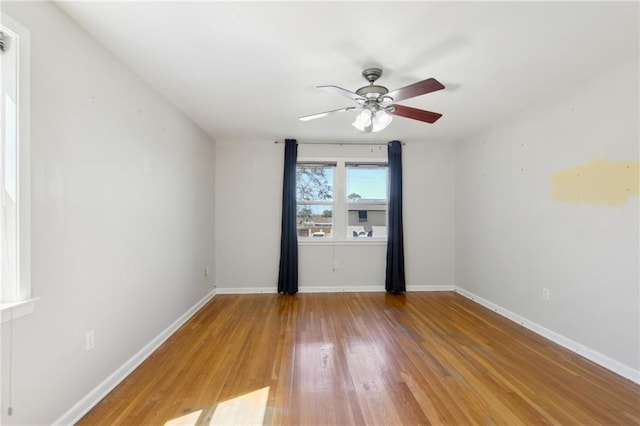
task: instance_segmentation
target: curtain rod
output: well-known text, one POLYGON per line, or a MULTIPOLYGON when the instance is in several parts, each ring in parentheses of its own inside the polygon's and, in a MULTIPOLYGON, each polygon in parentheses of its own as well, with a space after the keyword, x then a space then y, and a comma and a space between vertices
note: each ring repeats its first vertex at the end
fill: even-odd
MULTIPOLYGON (((312 140, 300 141, 298 139, 297 143, 300 144, 331 145, 351 145, 374 146, 380 146, 387 145, 391 142, 372 142, 350 141, 320 141, 316 140, 316 141, 312 140)), ((281 144, 285 142, 277 140, 273 142, 276 144, 281 144)), ((401 143, 403 146, 407 143, 403 142, 401 143)))

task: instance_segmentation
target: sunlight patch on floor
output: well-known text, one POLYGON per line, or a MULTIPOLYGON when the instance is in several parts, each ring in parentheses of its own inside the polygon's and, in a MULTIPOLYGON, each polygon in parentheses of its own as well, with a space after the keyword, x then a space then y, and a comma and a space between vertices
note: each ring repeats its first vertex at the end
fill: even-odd
POLYGON ((163 426, 233 426, 237 425, 248 426, 259 426, 263 425, 270 387, 267 386, 261 389, 241 395, 218 404, 209 423, 206 423, 210 409, 205 413, 201 410, 195 411, 186 415, 167 421, 163 426))
POLYGON ((202 412, 202 410, 198 410, 181 417, 170 420, 165 423, 165 426, 193 426, 197 423, 202 412))
POLYGON ((220 403, 217 406, 209 426, 236 425, 263 425, 269 392, 270 387, 265 387, 260 389, 220 403))

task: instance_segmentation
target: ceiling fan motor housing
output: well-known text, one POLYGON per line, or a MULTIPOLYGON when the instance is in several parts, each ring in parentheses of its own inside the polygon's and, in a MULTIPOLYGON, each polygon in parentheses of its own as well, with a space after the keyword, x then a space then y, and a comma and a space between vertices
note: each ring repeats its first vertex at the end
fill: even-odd
MULTIPOLYGON (((382 69, 378 68, 367 68, 362 72, 362 76, 371 84, 360 88, 354 93, 364 98, 368 101, 376 101, 380 102, 383 98, 389 91, 386 87, 373 84, 382 74, 382 69)), ((372 105, 368 105, 371 107, 372 105)))
POLYGON ((382 96, 388 93, 388 90, 385 86, 375 85, 371 85, 362 87, 355 92, 356 94, 369 99, 377 99, 382 96))

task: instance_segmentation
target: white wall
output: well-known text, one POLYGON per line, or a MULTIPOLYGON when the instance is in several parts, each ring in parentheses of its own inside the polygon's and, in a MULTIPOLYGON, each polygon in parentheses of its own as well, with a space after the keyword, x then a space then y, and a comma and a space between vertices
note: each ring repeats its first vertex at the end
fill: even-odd
POLYGON ((455 284, 454 273, 455 254, 454 249, 454 233, 455 225, 454 202, 455 146, 451 141, 437 142, 416 141, 407 143, 403 148, 404 222, 405 252, 405 265, 408 291, 415 287, 451 287, 455 284))
MULTIPOLYGON (((255 291, 275 292, 277 288, 280 240, 283 154, 283 145, 268 140, 250 142, 236 141, 216 141, 216 282, 221 292, 255 291)), ((403 146, 404 182, 405 247, 407 288, 445 286, 453 286, 454 264, 453 234, 454 230, 454 146, 447 143, 413 141, 403 146)), ((384 290, 386 243, 359 244, 355 242, 330 244, 313 242, 299 245, 299 291, 384 290), (338 262, 338 270, 333 270, 333 260, 338 262)), ((299 144, 298 155, 299 159, 322 158, 349 158, 353 159, 386 158, 386 146, 344 146, 299 144)))
POLYGON ((40 297, 34 313, 13 322, 13 416, 7 417, 8 387, 7 378, 8 326, 3 324, 2 391, 2 424, 51 424, 114 371, 212 290, 212 277, 204 278, 205 266, 214 267, 214 143, 208 136, 107 52, 49 2, 2 3, 2 10, 31 31, 32 115, 31 153, 32 163, 32 285, 34 296, 40 297), (85 352, 85 333, 95 330, 95 349, 85 352))
POLYGON ((216 195, 215 230, 216 235, 215 252, 216 261, 215 282, 220 289, 229 288, 260 288, 273 287, 277 282, 279 256, 280 214, 282 191, 283 145, 275 145, 273 139, 254 142, 230 141, 216 141, 215 191, 216 195))
MULTIPOLYGON (((456 284, 468 291, 632 369, 640 370, 639 218, 637 194, 620 205, 558 202, 552 201, 552 174, 598 159, 638 161, 639 123, 639 80, 638 57, 587 82, 579 83, 545 103, 528 109, 457 147, 456 162, 456 284), (546 302, 542 297, 543 288, 550 289, 550 299, 546 302)), ((608 185, 610 176, 604 172, 600 182, 608 185)))

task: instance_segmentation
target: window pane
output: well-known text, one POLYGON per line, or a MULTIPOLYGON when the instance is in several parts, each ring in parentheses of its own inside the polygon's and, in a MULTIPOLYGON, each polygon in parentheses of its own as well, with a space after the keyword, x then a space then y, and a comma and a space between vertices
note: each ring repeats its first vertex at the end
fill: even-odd
POLYGON ((353 165, 347 167, 347 197, 349 202, 360 202, 368 200, 387 200, 387 166, 372 166, 368 165, 362 166, 357 166, 353 165))
POLYGON ((296 174, 296 196, 299 201, 329 201, 333 199, 334 166, 323 164, 298 164, 296 174))
POLYGON ((347 237, 387 237, 387 165, 360 164, 348 164, 347 169, 347 237))
POLYGON ((0 134, 1 147, 0 154, 2 174, 0 178, 1 183, 0 188, 2 200, 0 219, 0 297, 2 302, 10 302, 19 300, 19 263, 18 249, 19 226, 18 219, 19 215, 18 200, 18 118, 16 104, 18 93, 18 72, 17 37, 1 26, 0 30, 8 40, 7 49, 0 57, 1 80, 0 89, 0 121, 1 125, 0 134))
POLYGON ((299 237, 304 237, 325 238, 333 236, 333 205, 303 204, 297 205, 297 228, 299 237))

